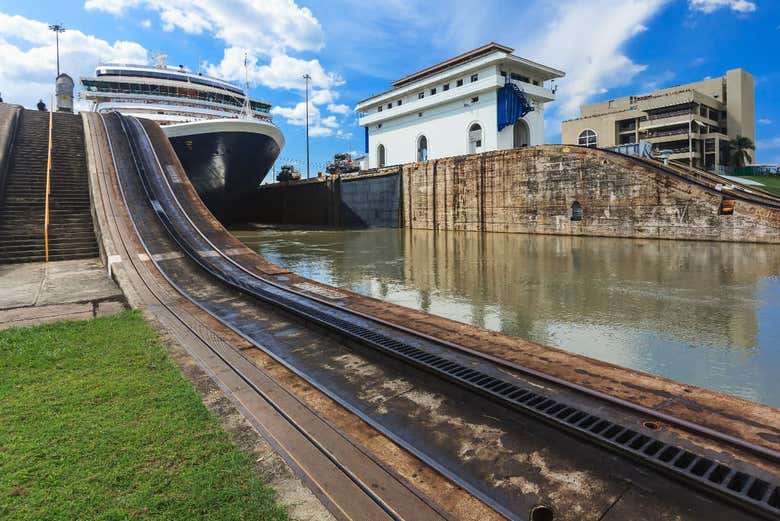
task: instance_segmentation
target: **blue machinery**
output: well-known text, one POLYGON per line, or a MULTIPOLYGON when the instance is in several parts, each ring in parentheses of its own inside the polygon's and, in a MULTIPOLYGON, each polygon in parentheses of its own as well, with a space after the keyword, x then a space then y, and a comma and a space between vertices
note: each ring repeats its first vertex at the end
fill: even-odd
POLYGON ((535 110, 530 103, 521 89, 515 84, 511 82, 507 82, 502 88, 498 90, 497 105, 497 116, 498 132, 508 126, 513 124, 530 112, 535 110))

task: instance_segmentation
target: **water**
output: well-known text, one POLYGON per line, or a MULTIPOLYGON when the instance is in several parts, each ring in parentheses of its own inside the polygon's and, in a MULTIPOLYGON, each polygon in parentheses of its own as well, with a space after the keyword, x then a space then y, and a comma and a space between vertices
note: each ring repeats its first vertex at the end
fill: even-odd
POLYGON ((699 242, 639 240, 388 229, 353 230, 272 228, 248 225, 232 230, 236 236, 269 260, 315 280, 413 308, 561 348, 612 363, 780 407, 780 246, 699 242))

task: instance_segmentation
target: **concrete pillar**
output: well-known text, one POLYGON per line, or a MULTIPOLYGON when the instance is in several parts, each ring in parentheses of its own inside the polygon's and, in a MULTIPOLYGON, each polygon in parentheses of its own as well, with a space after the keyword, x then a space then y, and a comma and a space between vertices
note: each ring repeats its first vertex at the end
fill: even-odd
POLYGON ((74 83, 71 77, 65 73, 61 73, 56 80, 56 101, 55 110, 58 112, 65 112, 72 113, 73 111, 74 83))

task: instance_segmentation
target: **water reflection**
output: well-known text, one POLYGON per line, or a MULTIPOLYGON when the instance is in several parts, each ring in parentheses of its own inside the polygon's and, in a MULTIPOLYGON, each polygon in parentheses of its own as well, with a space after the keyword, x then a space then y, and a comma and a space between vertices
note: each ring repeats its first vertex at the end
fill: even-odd
POLYGON ((313 279, 454 319, 559 347, 610 362, 773 405, 780 406, 780 379, 775 378, 780 362, 780 247, 767 245, 658 241, 409 230, 301 230, 244 226, 233 231, 244 242, 269 259, 313 279))

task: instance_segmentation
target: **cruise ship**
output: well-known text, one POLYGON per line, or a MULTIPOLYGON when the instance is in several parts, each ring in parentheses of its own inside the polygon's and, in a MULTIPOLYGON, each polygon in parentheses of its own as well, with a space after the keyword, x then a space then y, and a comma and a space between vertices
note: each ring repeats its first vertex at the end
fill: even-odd
POLYGON ((154 65, 141 65, 108 63, 97 66, 94 77, 82 77, 80 98, 91 104, 91 110, 98 112, 118 111, 124 114, 153 120, 160 124, 171 142, 186 172, 203 201, 216 216, 227 221, 240 210, 240 202, 260 184, 278 156, 285 142, 282 133, 272 120, 269 103, 249 98, 242 89, 226 81, 165 64, 165 55, 156 55, 154 65))

